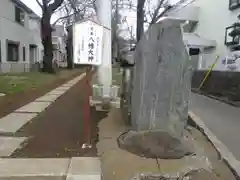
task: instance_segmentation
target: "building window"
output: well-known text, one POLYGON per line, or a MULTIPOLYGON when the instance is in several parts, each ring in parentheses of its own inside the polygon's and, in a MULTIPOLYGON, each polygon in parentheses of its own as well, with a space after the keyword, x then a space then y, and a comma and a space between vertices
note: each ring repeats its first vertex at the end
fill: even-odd
POLYGON ((23 47, 23 61, 26 61, 26 49, 27 48, 23 47))
POLYGON ((15 18, 16 22, 21 23, 19 24, 24 25, 25 17, 24 13, 19 7, 15 7, 15 18))
POLYGON ((229 0, 229 9, 232 10, 236 9, 240 7, 240 0, 229 0))
POLYGON ((19 44, 17 43, 8 41, 7 44, 7 61, 10 61, 15 62, 19 61, 19 44))
POLYGON ((238 23, 234 23, 233 25, 226 28, 225 35, 225 45, 229 46, 230 45, 235 45, 239 44, 240 30, 240 24, 238 23))

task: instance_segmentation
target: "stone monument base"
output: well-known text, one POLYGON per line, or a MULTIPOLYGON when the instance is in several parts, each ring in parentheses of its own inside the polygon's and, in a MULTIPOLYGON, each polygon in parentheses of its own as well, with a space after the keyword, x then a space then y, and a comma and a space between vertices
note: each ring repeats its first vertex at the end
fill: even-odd
POLYGON ((109 87, 108 92, 107 94, 103 92, 103 87, 102 85, 94 84, 92 88, 93 90, 92 96, 90 98, 90 106, 95 106, 97 111, 107 111, 112 107, 116 108, 120 108, 120 88, 117 86, 113 86, 109 87))

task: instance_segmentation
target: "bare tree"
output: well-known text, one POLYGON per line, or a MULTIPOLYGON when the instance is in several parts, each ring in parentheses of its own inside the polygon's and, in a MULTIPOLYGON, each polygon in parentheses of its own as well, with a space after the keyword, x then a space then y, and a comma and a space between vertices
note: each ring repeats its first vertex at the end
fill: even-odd
POLYGON ((155 4, 157 5, 153 6, 154 2, 153 4, 152 0, 138 0, 137 9, 137 41, 139 41, 141 37, 144 32, 144 23, 146 23, 148 24, 148 28, 151 27, 152 24, 157 23, 159 19, 165 15, 166 13, 175 9, 189 1, 190 0, 180 0, 175 4, 170 4, 168 0, 160 0, 155 4))
POLYGON ((119 37, 122 32, 128 31, 131 39, 135 39, 134 38, 131 32, 132 32, 131 28, 128 23, 127 20, 127 16, 124 16, 123 11, 128 10, 132 10, 137 7, 135 6, 134 6, 131 0, 113 0, 112 3, 112 47, 113 53, 112 53, 114 58, 118 58, 119 54, 120 46, 122 46, 123 42, 122 44, 123 37, 119 37), (126 29, 122 29, 120 28, 123 24, 127 25, 127 27, 126 29))
POLYGON ((53 14, 58 7, 60 7, 64 0, 54 0, 53 2, 49 0, 42 0, 42 4, 39 0, 36 0, 36 1, 41 8, 42 9, 41 28, 41 33, 42 43, 44 48, 43 67, 43 71, 51 73, 54 73, 55 71, 53 67, 52 59, 53 59, 52 37, 52 29, 50 21, 53 14))
POLYGON ((147 0, 138 0, 137 5, 137 33, 136 31, 137 35, 137 41, 139 41, 144 31, 144 13, 145 15, 144 9, 145 1, 147 0))
POLYGON ((41 0, 36 0, 36 1, 41 8, 42 9, 41 28, 41 33, 42 43, 44 48, 43 67, 43 71, 51 73, 55 72, 52 61, 53 57, 52 38, 52 31, 53 27, 57 24, 61 24, 65 26, 69 26, 74 22, 78 21, 82 19, 87 15, 91 16, 91 15, 95 13, 94 8, 94 4, 95 0, 45 0, 39 1, 41 0), (51 18, 54 13, 61 13, 61 15, 51 26, 51 18))
POLYGON ((95 15, 95 3, 94 5, 95 0, 66 0, 64 4, 61 9, 63 16, 59 17, 53 24, 54 25, 58 23, 60 23, 64 24, 67 22, 69 23, 65 25, 68 25, 81 20, 84 18, 95 15))
POLYGON ((58 23, 58 24, 62 23, 65 27, 67 32, 66 44, 67 58, 67 66, 70 70, 71 69, 74 67, 73 58, 73 49, 72 45, 73 41, 72 36, 73 35, 72 28, 72 24, 79 21, 84 20, 82 19, 87 18, 95 15, 95 4, 94 6, 95 0, 65 0, 61 8, 57 9, 61 11, 62 16, 59 17, 53 24, 53 26, 58 23))

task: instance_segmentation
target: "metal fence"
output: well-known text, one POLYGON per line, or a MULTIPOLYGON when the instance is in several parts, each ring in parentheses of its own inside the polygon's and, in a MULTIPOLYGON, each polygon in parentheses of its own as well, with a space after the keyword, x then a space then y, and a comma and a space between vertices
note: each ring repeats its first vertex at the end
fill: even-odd
POLYGON ((0 63, 0 73, 12 73, 29 72, 36 72, 40 70, 40 66, 39 63, 25 63, 13 62, 15 63, 11 62, 6 62, 8 63, 0 63))

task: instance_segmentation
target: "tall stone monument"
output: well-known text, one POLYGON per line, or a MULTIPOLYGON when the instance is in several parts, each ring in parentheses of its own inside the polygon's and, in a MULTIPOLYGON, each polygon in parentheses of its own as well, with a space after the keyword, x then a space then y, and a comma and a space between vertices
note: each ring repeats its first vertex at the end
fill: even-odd
POLYGON ((188 108, 191 83, 192 70, 193 70, 187 50, 182 37, 182 30, 179 22, 171 20, 165 20, 157 24, 154 24, 145 34, 138 44, 135 51, 135 64, 132 83, 131 104, 131 121, 134 131, 155 130, 160 130, 169 133, 175 137, 180 138, 188 117, 188 108))

